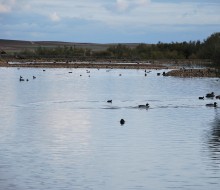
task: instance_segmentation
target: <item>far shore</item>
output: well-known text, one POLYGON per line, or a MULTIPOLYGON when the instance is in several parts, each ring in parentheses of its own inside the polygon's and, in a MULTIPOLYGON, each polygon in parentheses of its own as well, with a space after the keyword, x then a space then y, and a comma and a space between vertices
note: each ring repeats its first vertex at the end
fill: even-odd
POLYGON ((19 67, 28 68, 85 68, 90 69, 88 68, 99 69, 130 69, 163 70, 168 70, 162 74, 165 76, 182 77, 186 78, 195 77, 211 77, 215 78, 215 77, 219 78, 220 76, 219 72, 215 69, 207 67, 207 62, 200 62, 196 64, 189 61, 185 61, 177 63, 172 61, 161 61, 147 62, 149 61, 141 62, 135 61, 131 62, 125 61, 77 61, 73 62, 65 61, 67 62, 59 61, 54 61, 42 60, 38 61, 22 60, 23 61, 17 60, 10 61, 0 61, 0 67, 14 67, 21 68, 19 67))
POLYGON ((25 67, 44 68, 100 68, 107 69, 105 68, 112 69, 174 69, 178 67, 163 65, 164 64, 145 62, 120 62, 100 61, 80 61, 72 62, 52 61, 5 61, 1 61, 0 63, 0 67, 25 67))

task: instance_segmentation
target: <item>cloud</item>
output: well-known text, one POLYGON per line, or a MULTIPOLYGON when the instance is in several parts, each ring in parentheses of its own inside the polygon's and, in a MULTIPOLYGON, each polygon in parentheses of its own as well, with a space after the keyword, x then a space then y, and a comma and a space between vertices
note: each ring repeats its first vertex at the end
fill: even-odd
POLYGON ((58 16, 57 12, 53 12, 53 13, 49 15, 49 18, 54 22, 59 22, 61 19, 59 15, 58 16))
MULTIPOLYGON (((180 3, 180 1, 174 0, 169 0, 165 1, 159 0, 155 1, 147 0, 110 0, 106 1, 100 0, 83 0, 79 1, 65 0, 62 1, 58 0, 18 0, 0 0, 0 28, 0 34, 13 32, 12 38, 18 32, 19 27, 23 26, 20 33, 21 37, 25 33, 24 37, 28 34, 24 32, 26 31, 35 35, 31 36, 44 36, 44 39, 53 37, 56 38, 64 38, 59 31, 65 29, 65 37, 74 38, 73 36, 77 36, 77 39, 87 39, 87 36, 92 36, 92 39, 100 39, 99 38, 105 39, 104 34, 107 40, 109 36, 113 36, 118 40, 125 38, 126 36, 133 40, 144 38, 143 36, 146 35, 150 36, 164 31, 166 34, 171 33, 192 31, 191 29, 198 28, 200 26, 207 31, 219 31, 220 25, 220 5, 219 0, 202 1, 196 0, 192 2, 188 0, 180 3), (24 23, 30 24, 30 27, 25 27, 24 23), (15 23, 17 28, 15 29, 15 23)), ((203 32, 200 28, 196 34, 203 32)), ((0 36, 4 38, 4 34, 0 36)))
POLYGON ((129 6, 128 2, 125 0, 117 0, 116 3, 117 9, 120 11, 122 11, 126 10, 129 6))
POLYGON ((12 11, 12 9, 16 3, 16 0, 6 0, 8 1, 4 1, 0 2, 0 13, 8 13, 12 11))
POLYGON ((7 6, 3 4, 0 4, 0 13, 6 13, 10 12, 10 7, 7 6))
POLYGON ((126 10, 141 6, 145 6, 149 4, 150 2, 151 4, 151 0, 116 0, 116 4, 117 10, 122 11, 126 11, 126 10))
POLYGON ((136 1, 137 5, 141 6, 145 6, 151 3, 151 0, 138 0, 136 1))

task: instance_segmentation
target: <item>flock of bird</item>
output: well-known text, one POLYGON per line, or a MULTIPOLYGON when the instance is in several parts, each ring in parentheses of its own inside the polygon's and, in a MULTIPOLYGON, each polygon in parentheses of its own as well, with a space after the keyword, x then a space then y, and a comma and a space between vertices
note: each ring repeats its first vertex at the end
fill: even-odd
MULTIPOLYGON (((29 79, 24 79, 21 75, 19 79, 20 82, 25 81, 29 81, 29 79)), ((162 73, 157 73, 157 76, 164 75, 162 76, 166 76, 166 73, 164 72, 162 73)), ((146 71, 143 72, 145 72, 145 76, 146 78, 147 74, 151 72, 151 71, 144 70, 146 71)), ((86 70, 86 73, 89 74, 90 74, 90 70, 86 70)), ((108 72, 112 69, 114 68, 112 68, 105 71, 108 72)), ((71 71, 67 72, 71 74, 73 72, 71 71)), ((33 75, 33 79, 36 79, 35 75, 34 77, 33 75)), ((122 76, 121 72, 119 75, 120 76, 122 76)), ((80 77, 84 75, 80 74, 80 77)), ((44 68, 43 71, 46 71, 44 68)), ((90 77, 90 75, 87 76, 90 77)), ((19 67, 18 69, 20 69, 19 67)), ((99 71, 99 68, 98 69, 99 71)))
MULTIPOLYGON (((212 93, 207 93, 206 96, 206 98, 213 99, 213 98, 220 99, 220 95, 215 96, 214 92, 210 92, 212 93)), ((138 105, 138 108, 142 108, 146 109, 150 108, 150 107, 149 103, 146 103, 146 105, 138 105)), ((215 107, 216 109, 217 105, 217 102, 213 102, 215 103, 209 103, 205 105, 208 107, 215 107)), ((125 120, 123 119, 121 119, 120 122, 121 125, 124 125, 125 124, 125 120)), ((112 103, 112 100, 107 100, 107 103, 112 103)), ((200 100, 204 100, 204 95, 203 97, 199 97, 200 100)))
MULTIPOLYGON (((217 98, 215 99, 220 99, 220 95, 215 96, 214 92, 210 92, 212 93, 207 93, 206 95, 204 98, 204 96, 198 98, 201 100, 205 100, 203 99, 206 97, 207 98, 212 99, 217 98)), ((207 107, 217 107, 217 102, 212 103, 206 104, 207 107)))
MULTIPOLYGON (((29 81, 29 79, 25 79, 21 76, 20 75, 19 81, 26 81, 24 80, 29 81)), ((33 79, 36 79, 35 75, 34 77, 33 75, 33 79)))
MULTIPOLYGON (((217 98, 215 99, 220 99, 220 95, 215 96, 214 92, 210 92, 212 93, 207 93, 206 96, 202 96, 198 98, 201 100, 205 100, 204 99, 205 97, 208 98, 210 99, 217 98)), ((138 108, 145 109, 151 108, 150 107, 149 103, 144 104, 146 105, 138 105, 138 108)), ((217 102, 212 103, 206 104, 207 107, 217 107, 217 102)), ((29 81, 29 79, 25 79, 21 76, 20 75, 19 81, 29 81)), ((120 122, 121 125, 124 125, 125 124, 125 120, 123 119, 121 119, 120 122)), ((152 71, 146 71, 145 69, 145 75, 146 77, 148 72, 149 73, 152 71)), ((112 100, 107 100, 107 103, 112 103, 112 100)), ((161 74, 164 76, 167 74, 164 72, 161 74)), ((85 71, 88 73, 90 73, 90 71, 88 70, 85 71)), ((157 76, 160 76, 160 73, 157 73, 157 76)), ((36 76, 33 76, 33 79, 36 79, 36 76)), ((118 75, 121 76, 121 74, 118 75)), ((71 73, 73 72, 68 72, 71 73)), ((44 69, 43 71, 45 71, 44 69)), ((81 74, 80 76, 82 76, 81 74)), ((89 76, 90 78, 90 75, 89 76)))

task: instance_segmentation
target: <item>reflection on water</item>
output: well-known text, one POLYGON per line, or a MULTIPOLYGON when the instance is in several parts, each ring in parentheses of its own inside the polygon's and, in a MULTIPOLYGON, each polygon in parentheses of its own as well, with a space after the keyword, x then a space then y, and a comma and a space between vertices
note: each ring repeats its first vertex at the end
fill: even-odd
POLYGON ((211 158, 216 161, 219 165, 218 166, 220 169, 220 116, 218 111, 220 110, 217 110, 216 113, 214 120, 211 124, 211 128, 209 132, 208 139, 208 143, 211 154, 211 158))
POLYGON ((151 71, 146 78, 144 70, 101 70, 91 69, 89 75, 85 69, 47 69, 43 73, 42 69, 30 69, 0 68, 0 106, 0 189, 9 190, 40 190, 49 189, 53 190, 92 189, 96 190, 107 189, 165 189, 204 190, 209 189, 218 190, 220 185, 220 125, 219 108, 207 108, 205 104, 215 101, 207 99, 200 101, 197 97, 213 91, 220 95, 220 83, 215 79, 186 79, 157 76, 157 72, 164 71, 151 71), (139 109, 138 105, 147 103, 151 104, 149 109, 139 109), (18 80, 20 76, 31 80, 23 82, 18 80), (126 121, 124 125, 120 126, 120 118, 126 121), (33 75, 37 77, 35 81, 31 79, 33 75), (109 99, 113 100, 111 104, 107 103, 109 99))

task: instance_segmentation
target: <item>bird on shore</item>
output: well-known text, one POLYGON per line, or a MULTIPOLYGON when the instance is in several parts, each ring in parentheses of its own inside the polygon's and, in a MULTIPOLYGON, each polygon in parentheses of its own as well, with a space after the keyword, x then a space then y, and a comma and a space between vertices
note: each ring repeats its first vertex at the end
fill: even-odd
POLYGON ((147 105, 141 105, 137 106, 140 108, 146 108, 146 109, 150 107, 148 103, 145 104, 147 105))
POLYGON ((217 103, 215 101, 214 103, 206 104, 207 107, 217 107, 217 103))
POLYGON ((206 98, 214 98, 215 97, 214 92, 213 92, 206 94, 206 98))
POLYGON ((125 120, 123 119, 121 119, 120 122, 121 125, 124 125, 125 124, 125 120))
POLYGON ((200 100, 204 100, 204 95, 203 97, 199 97, 200 100))
POLYGON ((112 100, 107 100, 107 103, 112 103, 112 100))

